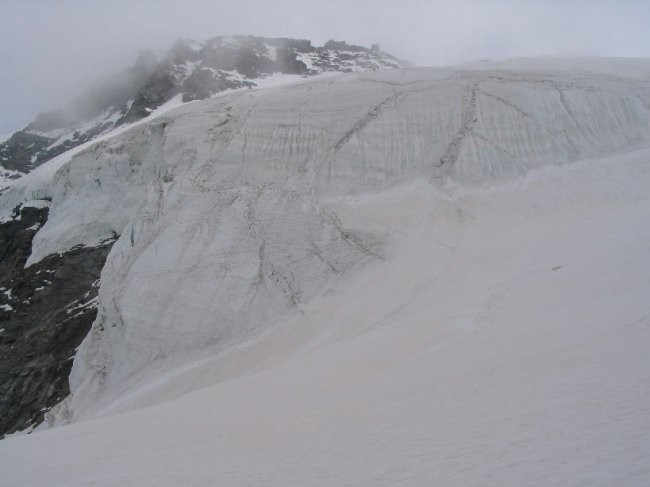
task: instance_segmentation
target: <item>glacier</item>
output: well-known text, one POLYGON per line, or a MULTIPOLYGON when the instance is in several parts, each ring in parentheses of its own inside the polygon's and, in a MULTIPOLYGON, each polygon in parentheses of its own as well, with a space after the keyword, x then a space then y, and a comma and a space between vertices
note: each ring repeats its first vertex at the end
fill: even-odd
POLYGON ((97 319, 77 353, 70 378, 72 394, 47 415, 50 426, 71 425, 0 441, 0 479, 7 485, 76 485, 281 484, 546 485, 550 483, 644 485, 649 443, 647 368, 650 222, 650 61, 548 60, 477 64, 452 68, 413 68, 328 76, 281 86, 230 93, 182 106, 46 164, 19 180, 0 197, 0 217, 33 200, 51 199, 48 221, 36 234, 28 264, 79 245, 92 246, 119 234, 102 270, 97 319))

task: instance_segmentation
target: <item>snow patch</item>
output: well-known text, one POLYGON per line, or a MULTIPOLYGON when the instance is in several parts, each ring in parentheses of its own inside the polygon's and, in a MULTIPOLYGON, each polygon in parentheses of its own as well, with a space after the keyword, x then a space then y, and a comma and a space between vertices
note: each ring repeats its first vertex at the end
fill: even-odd
POLYGON ((271 45, 265 43, 264 45, 266 49, 267 53, 267 57, 272 60, 277 60, 278 54, 278 50, 277 46, 271 45))
POLYGON ((95 297, 84 303, 78 303, 71 307, 66 309, 66 313, 69 314, 80 310, 93 309, 97 307, 98 298, 96 297, 95 297))
POLYGON ((318 54, 311 52, 304 53, 299 51, 296 55, 297 60, 303 63, 307 66, 308 70, 313 71, 317 69, 314 63, 318 58, 318 54))

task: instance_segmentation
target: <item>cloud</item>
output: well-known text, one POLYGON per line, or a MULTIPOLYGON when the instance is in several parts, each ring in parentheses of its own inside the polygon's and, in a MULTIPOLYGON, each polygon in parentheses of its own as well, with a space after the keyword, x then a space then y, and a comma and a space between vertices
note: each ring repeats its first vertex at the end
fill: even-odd
POLYGON ((221 1, 195 0, 113 0, 109 2, 4 0, 0 21, 0 133, 19 129, 31 120, 37 112, 61 106, 88 87, 91 82, 114 73, 132 63, 140 49, 149 47, 164 50, 178 37, 201 39, 223 34, 246 34, 308 38, 320 45, 332 37, 365 46, 378 41, 384 50, 423 65, 453 64, 478 59, 497 59, 519 56, 558 55, 562 56, 587 55, 650 57, 650 39, 646 26, 650 13, 650 5, 647 1, 579 0, 489 0, 426 1, 422 0, 346 0, 221 1))

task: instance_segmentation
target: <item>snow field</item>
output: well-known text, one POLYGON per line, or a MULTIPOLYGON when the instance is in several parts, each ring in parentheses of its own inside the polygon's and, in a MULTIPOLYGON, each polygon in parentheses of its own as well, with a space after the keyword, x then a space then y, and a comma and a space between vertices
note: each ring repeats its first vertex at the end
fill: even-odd
MULTIPOLYGON (((73 394, 50 418, 55 425, 71 420, 74 424, 0 442, 0 483, 12 485, 136 485, 371 485, 645 485, 650 457, 647 350, 649 345, 650 243, 650 171, 648 82, 634 74, 622 78, 576 69, 495 66, 452 70, 414 69, 338 77, 236 94, 183 107, 165 117, 88 148, 60 167, 43 186, 53 196, 50 219, 36 236, 33 260, 114 231, 120 234, 102 273, 97 322, 76 357, 71 380, 73 394)), ((630 73, 644 69, 630 60, 630 73)))

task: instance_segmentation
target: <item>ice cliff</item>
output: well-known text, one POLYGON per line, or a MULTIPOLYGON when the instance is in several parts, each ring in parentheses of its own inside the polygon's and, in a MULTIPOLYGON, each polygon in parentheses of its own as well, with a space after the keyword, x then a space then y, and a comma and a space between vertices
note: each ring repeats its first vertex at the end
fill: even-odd
POLYGON ((51 199, 47 221, 35 236, 28 265, 79 245, 92 247, 118 236, 102 269, 96 320, 76 355, 71 376, 72 395, 50 416, 54 423, 91 417, 126 395, 193 360, 212 355, 296 312, 362 267, 392 259, 392 235, 347 218, 346 205, 360 195, 377 194, 408 183, 423 182, 444 195, 518 180, 533 170, 630 151, 650 143, 650 80, 633 72, 607 72, 597 63, 575 68, 549 62, 541 68, 503 64, 486 64, 450 69, 416 68, 332 75, 272 88, 240 91, 186 105, 118 135, 104 138, 69 158, 52 161, 19 180, 0 197, 0 207, 6 220, 16 206, 37 199, 51 199))

